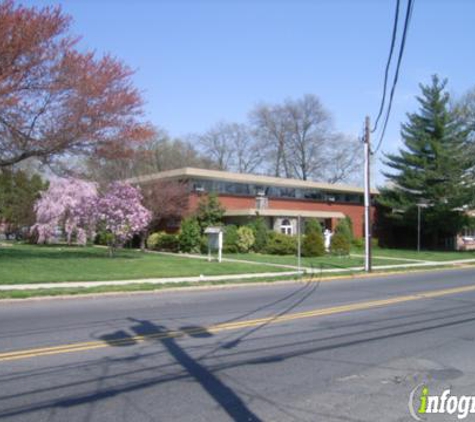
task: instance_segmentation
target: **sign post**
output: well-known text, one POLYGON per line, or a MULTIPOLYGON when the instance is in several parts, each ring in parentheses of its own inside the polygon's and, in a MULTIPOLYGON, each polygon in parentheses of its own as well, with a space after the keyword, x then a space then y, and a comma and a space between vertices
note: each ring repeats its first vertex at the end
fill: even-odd
POLYGON ((220 227, 207 227, 204 232, 208 237, 208 261, 212 261, 212 252, 213 250, 218 252, 218 262, 221 263, 222 261, 223 234, 223 229, 220 227))

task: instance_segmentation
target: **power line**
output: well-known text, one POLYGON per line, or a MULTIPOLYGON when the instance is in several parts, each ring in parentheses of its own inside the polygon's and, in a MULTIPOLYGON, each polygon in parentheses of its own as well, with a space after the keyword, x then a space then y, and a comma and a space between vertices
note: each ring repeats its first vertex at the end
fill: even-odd
POLYGON ((400 47, 399 52, 397 64, 392 86, 387 110, 382 132, 375 150, 371 153, 376 154, 381 146, 386 130, 392 106, 393 99, 399 75, 400 66, 402 61, 407 36, 408 28, 409 28, 412 15, 413 7, 416 0, 408 0, 404 25, 403 33, 400 47))
POLYGON ((375 120, 374 126, 371 132, 374 133, 377 129, 378 123, 383 113, 386 97, 387 85, 389 73, 390 66, 392 59, 396 39, 398 23, 399 18, 400 0, 397 0, 396 4, 396 8, 394 21, 389 55, 387 61, 385 72, 383 88, 383 93, 381 102, 378 114, 375 120))

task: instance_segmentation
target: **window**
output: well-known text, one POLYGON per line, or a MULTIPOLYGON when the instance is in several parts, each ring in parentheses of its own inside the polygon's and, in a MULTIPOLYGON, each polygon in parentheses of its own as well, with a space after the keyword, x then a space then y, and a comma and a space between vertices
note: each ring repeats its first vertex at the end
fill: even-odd
POLYGON ((323 200, 323 195, 321 191, 313 189, 304 189, 303 192, 303 198, 307 199, 316 200, 323 200))
POLYGON ((296 196, 296 189, 290 188, 281 187, 280 189, 279 187, 278 195, 279 197, 288 198, 295 198, 296 196))
POLYGON ((248 184, 238 183, 233 183, 229 182, 225 184, 226 193, 238 195, 250 195, 250 187, 248 184))
POLYGON ((466 237, 475 238, 475 230, 470 228, 465 228, 462 233, 463 237, 466 237))
POLYGON ((281 233, 285 234, 286 235, 292 235, 292 226, 289 220, 287 219, 283 219, 281 223, 281 233))
POLYGON ((204 192, 205 190, 203 184, 199 183, 193 183, 192 191, 193 190, 195 192, 204 192))
POLYGON ((363 195, 358 193, 351 193, 339 192, 310 188, 294 188, 283 186, 275 186, 224 181, 218 180, 190 179, 191 189, 196 192, 214 192, 219 194, 223 194, 239 196, 256 196, 272 198, 300 199, 305 200, 321 202, 333 202, 363 204, 363 195))

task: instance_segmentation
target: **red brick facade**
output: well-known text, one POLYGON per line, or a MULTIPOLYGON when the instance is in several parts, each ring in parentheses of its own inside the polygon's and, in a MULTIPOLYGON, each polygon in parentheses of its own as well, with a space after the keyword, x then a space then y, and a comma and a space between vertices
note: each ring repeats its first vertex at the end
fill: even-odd
MULTIPOLYGON (((305 225, 306 220, 314 218, 319 219, 324 228, 334 230, 339 220, 347 216, 352 220, 354 235, 357 239, 363 237, 364 227, 364 208, 362 201, 364 192, 362 188, 340 184, 332 184, 251 174, 234 173, 223 171, 185 167, 130 179, 129 183, 140 185, 157 181, 174 181, 187 184, 189 190, 187 211, 188 215, 195 211, 201 197, 209 192, 215 192, 226 211, 224 222, 228 224, 246 224, 259 212, 269 229, 288 234, 295 234, 298 230, 298 219, 305 225)), ((167 224, 168 231, 179 227, 167 224)), ((376 214, 374 206, 372 208, 373 221, 376 214)), ((372 196, 379 194, 376 190, 372 190, 372 196)))
MULTIPOLYGON (((268 198, 268 209, 305 211, 329 211, 340 212, 352 219, 354 236, 360 238, 364 236, 364 206, 361 204, 353 204, 333 202, 321 202, 309 200, 287 199, 278 199, 268 198)), ((256 197, 223 195, 218 195, 220 202, 224 208, 236 210, 239 209, 251 209, 256 207, 256 197)), ((189 213, 193 212, 196 208, 201 195, 196 193, 190 193, 189 204, 189 213)), ((337 223, 337 219, 333 219, 329 228, 334 229, 337 223)), ((375 209, 376 208, 372 207, 372 217, 374 222, 375 209)))

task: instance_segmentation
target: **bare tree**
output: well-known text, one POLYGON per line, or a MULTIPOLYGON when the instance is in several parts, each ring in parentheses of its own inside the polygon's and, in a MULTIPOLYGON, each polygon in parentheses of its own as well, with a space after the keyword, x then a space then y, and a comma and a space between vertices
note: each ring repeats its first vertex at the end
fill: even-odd
POLYGON ((235 171, 241 173, 252 173, 258 170, 263 160, 263 157, 261 145, 257 143, 250 128, 246 124, 238 123, 230 123, 222 121, 203 134, 194 136, 204 156, 212 160, 216 167, 221 170, 235 171))
POLYGON ((270 105, 260 105, 253 110, 250 117, 254 127, 256 135, 260 140, 265 151, 270 172, 275 176, 296 177, 304 180, 321 176, 321 164, 324 158, 325 148, 330 135, 331 127, 331 117, 316 96, 310 94, 296 100, 288 99, 282 104, 270 105))
POLYGON ((356 152, 357 144, 349 138, 334 132, 330 113, 326 110, 317 96, 308 94, 296 100, 288 99, 282 104, 270 105, 260 105, 251 112, 250 118, 254 128, 255 135, 259 140, 265 155, 264 163, 269 173, 275 176, 295 177, 304 180, 312 179, 323 180, 333 183, 351 180, 357 170, 361 168, 361 163, 356 152))
POLYGON ((95 156, 88 159, 85 164, 86 174, 93 180, 106 182, 140 176, 182 167, 188 167, 211 168, 215 167, 211 160, 204 157, 194 148, 192 144, 186 141, 178 139, 172 139, 164 129, 156 128, 154 137, 148 141, 143 143, 130 152, 127 157, 120 157, 113 159, 107 159, 95 156))
POLYGON ((236 171, 240 173, 251 173, 257 170, 263 159, 260 146, 256 142, 248 126, 244 124, 234 123, 226 123, 222 122, 211 130, 217 139, 218 137, 220 141, 216 146, 214 143, 205 145, 205 153, 218 159, 217 165, 223 169, 236 171), (226 167, 220 161, 220 157, 226 157, 226 167), (210 150, 214 147, 218 149, 213 152, 210 150))
POLYGON ((327 155, 323 163, 322 179, 329 183, 341 183, 341 182, 357 184, 361 184, 362 170, 363 162, 362 145, 357 138, 351 137, 341 134, 334 134, 327 146, 327 155))
POLYGON ((469 139, 475 142, 475 87, 469 90, 459 99, 452 104, 452 108, 459 118, 465 125, 469 134, 469 139))
POLYGON ((235 135, 233 125, 222 121, 219 122, 203 134, 193 135, 205 157, 209 158, 216 165, 219 170, 231 170, 233 165, 234 156, 236 149, 234 142, 235 135))
POLYGON ((286 177, 292 177, 292 173, 288 158, 289 127, 288 116, 284 108, 280 105, 275 105, 259 104, 250 114, 250 118, 254 133, 259 141, 261 148, 265 155, 269 173, 277 177, 285 176, 286 177))
POLYGON ((208 168, 213 166, 211 160, 207 159, 187 140, 176 139, 172 139, 165 130, 158 129, 156 138, 151 142, 144 144, 137 149, 138 157, 140 161, 137 164, 136 175, 153 173, 183 167, 193 167, 208 168))
POLYGON ((319 178, 323 177, 324 169, 322 165, 326 158, 326 147, 330 138, 331 128, 331 118, 329 113, 325 109, 318 98, 313 95, 305 95, 303 98, 295 100, 286 100, 284 107, 289 130, 287 149, 294 176, 304 180, 311 178, 319 178))

